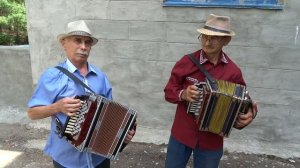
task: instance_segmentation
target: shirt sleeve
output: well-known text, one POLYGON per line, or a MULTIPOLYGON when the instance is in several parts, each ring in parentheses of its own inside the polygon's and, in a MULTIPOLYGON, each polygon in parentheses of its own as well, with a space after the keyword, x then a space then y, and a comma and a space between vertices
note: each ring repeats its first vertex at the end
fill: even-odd
POLYGON ((165 94, 165 100, 171 103, 177 103, 181 101, 181 95, 184 89, 184 85, 186 66, 187 63, 186 58, 188 57, 184 57, 178 61, 174 66, 171 72, 171 75, 167 84, 164 90, 165 94))
POLYGON ((59 90, 59 86, 61 83, 61 81, 57 80, 62 76, 56 75, 53 73, 55 72, 58 73, 58 71, 52 71, 48 69, 48 70, 43 73, 40 78, 33 94, 31 98, 28 103, 28 107, 30 108, 36 106, 50 105, 51 104, 55 101, 57 94, 58 96, 59 90))

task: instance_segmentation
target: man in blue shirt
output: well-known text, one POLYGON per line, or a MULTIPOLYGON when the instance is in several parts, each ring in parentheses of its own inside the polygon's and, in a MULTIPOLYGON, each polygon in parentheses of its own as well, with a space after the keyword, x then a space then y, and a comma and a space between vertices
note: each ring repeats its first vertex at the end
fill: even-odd
MULTIPOLYGON (((48 155, 53 159, 54 167, 81 168, 90 168, 94 167, 101 168, 110 168, 110 161, 103 157, 87 152, 80 152, 73 146, 63 138, 60 138, 55 132, 56 128, 55 117, 56 115, 63 124, 68 116, 73 116, 80 106, 80 100, 75 98, 76 95, 86 95, 88 91, 82 86, 77 84, 66 75, 56 68, 53 67, 46 70, 41 76, 34 92, 28 103, 28 115, 32 120, 51 117, 51 130, 44 151, 48 155)), ((92 89, 97 94, 102 95, 109 99, 112 99, 112 89, 106 75, 94 66, 87 62, 92 45, 93 46, 99 41, 93 37, 89 29, 84 21, 80 20, 78 21, 70 22, 66 28, 66 33, 58 35, 58 39, 68 58, 63 62, 58 65, 63 67, 72 73, 92 89)), ((126 136, 125 143, 129 143, 135 132, 135 130, 130 130, 126 136)))

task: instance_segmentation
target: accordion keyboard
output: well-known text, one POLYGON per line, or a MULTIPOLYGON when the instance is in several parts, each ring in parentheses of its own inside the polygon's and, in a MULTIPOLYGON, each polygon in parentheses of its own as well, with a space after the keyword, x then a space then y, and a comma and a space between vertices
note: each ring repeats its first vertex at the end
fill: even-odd
POLYGON ((200 114, 200 109, 202 108, 203 104, 203 94, 204 92, 203 85, 199 83, 196 83, 195 86, 197 86, 197 91, 199 92, 199 96, 196 98, 194 102, 190 103, 189 104, 187 112, 191 114, 198 115, 200 114))
POLYGON ((81 105, 79 109, 76 113, 76 114, 70 117, 66 126, 65 131, 66 134, 71 134, 73 136, 77 134, 81 131, 81 126, 80 126, 84 121, 84 116, 88 111, 88 104, 87 100, 81 100, 81 105))

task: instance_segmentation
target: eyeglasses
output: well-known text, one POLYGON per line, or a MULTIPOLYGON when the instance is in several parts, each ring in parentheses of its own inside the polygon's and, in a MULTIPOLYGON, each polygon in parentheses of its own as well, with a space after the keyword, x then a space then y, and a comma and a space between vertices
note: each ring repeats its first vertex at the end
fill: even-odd
POLYGON ((213 36, 202 34, 201 33, 198 37, 199 41, 201 42, 205 42, 209 41, 214 45, 222 42, 225 38, 224 36, 213 36))

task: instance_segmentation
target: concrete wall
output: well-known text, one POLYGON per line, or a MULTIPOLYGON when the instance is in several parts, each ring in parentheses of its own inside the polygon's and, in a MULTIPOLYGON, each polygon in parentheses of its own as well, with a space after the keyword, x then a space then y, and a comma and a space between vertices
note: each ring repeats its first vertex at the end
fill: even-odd
POLYGON ((0 95, 0 123, 8 123, 19 122, 21 121, 27 123, 29 122, 25 112, 28 99, 31 96, 33 88, 32 81, 32 76, 30 62, 29 46, 20 46, 14 47, 4 46, 0 46, 0 68, 1 72, 0 89, 1 94, 0 95))
POLYGON ((61 0, 46 1, 26 0, 33 83, 36 83, 40 75, 47 67, 52 66, 64 58, 63 53, 56 39, 57 34, 63 32, 65 23, 72 20, 85 19, 94 33, 100 39, 100 43, 94 47, 90 56, 90 62, 101 68, 109 77, 113 87, 113 95, 115 100, 132 106, 139 111, 138 122, 139 126, 135 141, 159 143, 167 143, 169 132, 174 116, 175 106, 164 101, 163 89, 169 77, 171 69, 177 60, 184 54, 192 52, 199 48, 196 29, 203 25, 208 14, 213 13, 231 16, 233 20, 233 26, 237 35, 225 50, 241 67, 248 85, 252 97, 259 103, 259 113, 252 125, 241 131, 234 130, 230 138, 226 140, 225 146, 227 150, 254 153, 270 154, 282 157, 300 157, 300 128, 299 124, 300 116, 299 110, 300 90, 299 84, 300 76, 299 56, 300 48, 299 28, 300 22, 300 1, 296 0, 285 1, 284 10, 235 9, 217 8, 196 8, 162 7, 162 0, 92 0, 88 1, 74 0, 59 1, 61 0))

